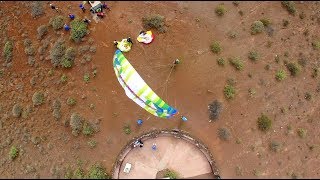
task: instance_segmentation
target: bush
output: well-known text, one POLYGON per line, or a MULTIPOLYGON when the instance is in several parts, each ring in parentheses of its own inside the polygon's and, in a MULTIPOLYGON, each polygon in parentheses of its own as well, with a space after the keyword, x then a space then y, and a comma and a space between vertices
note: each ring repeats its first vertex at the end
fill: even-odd
POLYGON ((15 104, 12 109, 12 112, 13 116, 18 118, 19 116, 20 118, 23 109, 22 108, 19 104, 15 104))
POLYGON ((150 29, 153 28, 157 30, 162 33, 166 32, 164 20, 165 20, 164 16, 162 16, 157 14, 155 15, 151 15, 147 17, 143 17, 142 20, 143 27, 146 29, 150 29))
POLYGON ((79 179, 84 179, 85 175, 84 170, 82 168, 78 167, 75 171, 74 174, 74 178, 79 179))
POLYGON ((61 66, 64 68, 71 68, 73 64, 74 63, 70 60, 64 57, 61 62, 61 66))
POLYGON ((253 61, 257 61, 259 57, 259 56, 258 52, 254 51, 250 51, 248 54, 248 58, 253 61))
POLYGON ((305 99, 309 101, 311 100, 312 96, 308 91, 306 94, 305 92, 305 99))
POLYGON ((54 67, 58 67, 61 63, 63 57, 65 53, 66 47, 63 41, 61 40, 57 40, 52 48, 50 52, 51 62, 52 63, 54 67))
POLYGON ((294 76, 298 75, 300 73, 301 69, 300 65, 297 64, 293 62, 287 64, 287 68, 290 72, 291 75, 294 76))
POLYGON ((73 61, 74 60, 76 56, 76 52, 75 48, 71 47, 70 47, 66 50, 65 55, 65 57, 68 59, 73 61))
POLYGON ((260 21, 255 21, 251 26, 251 34, 254 35, 260 33, 264 30, 264 24, 260 21))
POLYGON ((52 104, 52 108, 55 109, 60 109, 61 107, 61 102, 57 99, 55 99, 52 104))
POLYGON ((35 92, 33 95, 32 99, 33 103, 33 104, 37 106, 38 105, 40 105, 44 103, 44 94, 40 92, 35 92))
POLYGON ((35 18, 43 14, 44 14, 43 6, 43 2, 39 1, 33 1, 31 5, 31 14, 33 18, 35 18))
POLYGON ((230 139, 230 137, 231 133, 230 133, 229 129, 225 128, 219 128, 218 131, 218 136, 221 140, 226 141, 230 139))
POLYGON ((299 137, 301 138, 305 138, 307 134, 307 130, 306 130, 302 128, 298 128, 297 132, 299 137))
POLYGON ((295 15, 296 13, 295 3, 292 1, 281 1, 282 6, 285 7, 290 14, 295 15))
POLYGON ((12 58, 13 46, 13 42, 9 40, 10 41, 6 41, 6 42, 3 49, 3 55, 5 59, 5 62, 9 63, 10 61, 11 63, 12 58))
POLYGON ((62 83, 66 83, 68 79, 66 75, 64 74, 63 74, 60 79, 60 80, 62 83))
POLYGON ((231 59, 230 57, 229 62, 236 70, 242 70, 244 66, 243 62, 240 58, 236 57, 232 58, 231 59))
POLYGON ((76 136, 82 131, 83 125, 83 117, 82 117, 77 113, 72 113, 70 120, 70 125, 72 129, 72 134, 76 136))
POLYGON ((260 19, 260 20, 266 28, 268 26, 271 25, 271 20, 266 18, 260 19))
POLYGON ((59 109, 54 109, 53 112, 53 117, 57 120, 58 120, 62 117, 61 114, 61 110, 59 109))
POLYGON ((13 160, 19 155, 19 150, 16 146, 12 146, 10 149, 9 153, 9 157, 12 161, 13 160))
POLYGON ((219 5, 215 8, 215 13, 219 16, 223 16, 225 14, 226 10, 224 6, 224 5, 221 4, 219 5))
POLYGON ((214 101, 210 104, 209 105, 208 107, 209 111, 209 118, 210 120, 214 120, 218 119, 220 112, 221 114, 222 108, 222 103, 216 100, 214 101))
POLYGON ((71 22, 71 32, 70 36, 71 34, 71 39, 75 41, 76 42, 80 42, 83 37, 88 33, 87 26, 87 24, 81 20, 80 19, 76 19, 72 21, 71 22))
POLYGON ((33 46, 29 46, 25 48, 25 52, 28 56, 32 56, 35 55, 35 50, 33 46))
POLYGON ((276 141, 272 141, 271 143, 270 141, 269 147, 271 151, 275 152, 279 152, 281 148, 281 144, 280 143, 276 141))
POLYGON ((130 125, 125 125, 123 129, 125 133, 125 134, 129 135, 131 132, 131 130, 130 125))
POLYGON ((96 147, 97 143, 95 140, 90 140, 87 142, 91 149, 96 147))
POLYGON ((95 53, 96 51, 96 46, 91 46, 89 50, 91 53, 95 53))
POLYGON ((222 58, 218 58, 217 61, 218 65, 223 66, 225 65, 225 60, 222 58))
POLYGON ((287 76, 285 71, 283 70, 279 70, 276 72, 276 76, 275 76, 278 81, 282 81, 282 80, 286 79, 287 76))
POLYGON ((224 94, 227 99, 233 99, 234 97, 236 92, 234 86, 233 86, 229 84, 225 86, 224 89, 224 94))
POLYGON ((90 47, 89 45, 82 45, 84 46, 80 46, 78 50, 79 53, 82 54, 88 51, 89 51, 90 47))
POLYGON ((74 106, 75 105, 77 101, 73 98, 70 98, 70 96, 67 100, 67 104, 70 106, 74 106))
POLYGON ((90 80, 90 74, 89 73, 85 73, 84 76, 84 78, 83 78, 86 83, 88 83, 90 80))
POLYGON ((24 46, 27 47, 31 46, 32 44, 32 43, 31 39, 27 38, 25 39, 24 40, 24 46))
POLYGON ((60 15, 58 16, 56 16, 50 19, 49 24, 54 28, 52 29, 57 30, 62 29, 65 23, 64 22, 64 17, 60 15))
POLYGON ((257 125, 258 125, 258 129, 264 132, 268 131, 272 126, 272 122, 271 119, 267 116, 263 114, 258 118, 257 125))
POLYGON ((90 179, 109 179, 111 178, 109 174, 107 173, 105 168, 100 164, 95 164, 91 166, 89 170, 87 178, 90 179))
POLYGON ((238 1, 234 1, 232 2, 234 6, 237 6, 241 3, 238 1))
POLYGON ((314 49, 319 50, 320 50, 320 41, 315 41, 311 43, 313 44, 312 45, 314 49))
POLYGON ((164 178, 174 179, 178 179, 179 177, 178 173, 173 170, 167 169, 166 169, 164 174, 164 178))
POLYGON ((29 56, 28 59, 28 63, 31 67, 34 66, 35 62, 35 60, 34 56, 29 56))
POLYGON ((214 41, 211 45, 210 48, 212 52, 216 54, 220 53, 220 52, 222 49, 219 42, 218 41, 214 41))
POLYGON ((42 25, 37 28, 38 36, 40 38, 44 38, 42 37, 48 33, 48 26, 46 25, 42 25))
POLYGON ((86 136, 94 135, 92 134, 95 132, 93 127, 90 123, 86 122, 85 122, 83 126, 83 128, 82 133, 86 136))
POLYGON ((289 21, 284 19, 283 22, 283 26, 286 27, 289 25, 289 21))

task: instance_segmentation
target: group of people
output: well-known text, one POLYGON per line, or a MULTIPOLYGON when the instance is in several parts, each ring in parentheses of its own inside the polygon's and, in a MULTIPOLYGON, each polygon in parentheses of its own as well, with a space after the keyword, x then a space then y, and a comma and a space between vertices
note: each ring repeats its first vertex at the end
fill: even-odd
MULTIPOLYGON (((134 143, 133 145, 134 149, 136 147, 140 147, 141 149, 144 145, 144 144, 141 139, 137 139, 134 143)), ((154 149, 154 152, 157 148, 157 147, 156 143, 153 143, 152 147, 151 147, 153 151, 154 149)))

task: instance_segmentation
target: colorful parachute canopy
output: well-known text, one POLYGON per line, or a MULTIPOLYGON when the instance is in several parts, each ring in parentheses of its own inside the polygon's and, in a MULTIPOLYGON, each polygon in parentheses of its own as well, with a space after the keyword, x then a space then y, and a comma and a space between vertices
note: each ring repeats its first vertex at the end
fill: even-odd
POLYGON ((158 96, 145 82, 129 62, 124 56, 120 50, 116 50, 113 61, 113 66, 118 80, 122 87, 124 88, 126 95, 140 106, 150 113, 156 116, 163 118, 169 118, 175 115, 178 111, 172 107, 167 104, 161 99, 158 96))
POLYGON ((152 42, 154 38, 154 36, 151 31, 146 31, 148 32, 142 32, 137 38, 138 42, 141 42, 145 44, 148 44, 152 42))

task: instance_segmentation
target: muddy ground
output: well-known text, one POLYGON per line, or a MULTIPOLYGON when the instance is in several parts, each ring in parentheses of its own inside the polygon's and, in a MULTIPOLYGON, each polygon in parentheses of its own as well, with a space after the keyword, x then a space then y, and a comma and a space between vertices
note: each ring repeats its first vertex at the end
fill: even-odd
POLYGON ((319 67, 320 51, 312 46, 312 42, 320 41, 320 4, 316 2, 296 2, 297 15, 293 16, 278 2, 240 2, 237 7, 231 2, 223 2, 227 12, 221 17, 217 16, 215 9, 220 2, 139 2, 108 2, 111 10, 104 19, 97 23, 93 21, 89 26, 90 32, 80 44, 69 41, 69 32, 62 30, 54 31, 50 26, 49 33, 42 39, 37 40, 37 29, 40 25, 48 24, 50 18, 57 15, 63 15, 68 23, 67 15, 72 12, 78 17, 90 16, 89 11, 83 13, 78 7, 81 2, 52 2, 59 8, 60 12, 53 11, 45 1, 43 8, 46 12, 38 18, 32 18, 28 2, 1 2, 1 52, 7 37, 14 41, 12 64, 7 65, 1 55, 0 100, 0 115, 1 141, 0 173, 2 178, 15 178, 24 177, 47 178, 51 177, 64 178, 67 170, 82 166, 86 173, 91 164, 101 162, 109 172, 121 148, 133 137, 153 129, 168 128, 180 128, 189 132, 203 141, 212 151, 222 178, 268 178, 319 177, 320 150, 319 143, 320 111, 319 101, 320 81, 319 77, 312 78, 313 67, 319 67), (184 124, 178 116, 171 119, 160 119, 150 115, 127 97, 117 80, 112 65, 112 60, 115 49, 112 42, 129 36, 135 40, 131 51, 125 54, 127 58, 150 87, 169 104, 177 108, 181 114, 189 118, 184 124), (96 47, 96 52, 78 53, 74 65, 71 69, 53 68, 49 56, 49 52, 58 37, 64 38, 69 45, 78 48, 85 45, 96 47), (161 34, 154 29, 155 39, 150 45, 139 44, 135 39, 143 28, 141 19, 150 14, 159 14, 165 17, 167 32, 161 34), (73 112, 77 112, 100 129, 90 138, 83 135, 73 136, 68 121, 73 112), (251 36, 250 27, 253 22, 263 18, 270 18, 273 33, 264 32, 251 36), (222 67, 217 64, 217 57, 227 58, 239 56, 244 62, 243 71, 237 71, 227 63, 222 67), (209 122, 208 104, 215 100, 221 101, 223 108, 218 120, 209 122), (300 74, 291 77, 283 61, 296 62, 301 58, 305 58, 300 74), (28 37, 36 49, 35 64, 31 67, 28 63, 28 57, 24 51, 24 41, 28 37), (258 130, 257 120, 262 112, 272 119, 272 128, 265 133, 258 130), (228 100, 224 97, 223 88, 231 77, 235 82, 236 94, 234 99, 228 100), (171 69, 165 66, 177 58, 183 62, 172 72, 168 86, 162 87, 171 69), (53 116, 52 104, 55 99, 60 99, 62 117, 57 121, 53 116), (32 95, 37 91, 45 93, 45 103, 39 106, 33 106, 32 95), (12 109, 16 103, 31 111, 18 118, 13 116, 12 109), (217 134, 217 129, 222 127, 229 128, 231 135, 227 141, 220 140, 217 134), (214 41, 219 41, 223 50, 217 55, 210 51, 210 44, 214 41), (278 69, 284 69, 287 73, 287 78, 279 83, 274 77, 278 69), (42 46, 40 40, 45 40, 51 42, 44 55, 39 55, 38 48, 42 46), (256 50, 261 58, 256 62, 252 62, 247 58, 250 50, 256 50), (9 151, 12 146, 18 147, 20 151, 17 158, 10 160, 9 151), (278 142, 280 147, 278 152, 270 151, 269 144, 274 141, 278 142), (303 128, 308 132, 304 138, 300 138, 297 133, 298 128, 303 128), (65 103, 69 97, 75 98, 77 102, 75 106, 69 106, 65 103), (123 132, 124 125, 130 125, 132 132, 128 135, 123 132), (67 83, 60 83, 61 74, 66 74, 68 78, 67 83), (138 118, 145 120, 141 128, 135 127, 138 118), (85 72, 90 74, 90 80, 87 84, 83 79, 85 72), (228 34, 231 30, 237 33, 236 38, 230 38, 228 34), (83 61, 83 55, 91 55, 91 61, 83 61), (91 148, 87 143, 95 140, 96 146, 91 148), (289 20, 289 25, 284 28, 282 20, 289 20), (276 54, 281 58, 279 64, 275 60, 276 54), (92 73, 94 69, 98 70, 95 78, 92 73), (306 93, 310 94, 311 98, 305 98, 306 93), (244 12, 242 17, 238 11, 244 12))

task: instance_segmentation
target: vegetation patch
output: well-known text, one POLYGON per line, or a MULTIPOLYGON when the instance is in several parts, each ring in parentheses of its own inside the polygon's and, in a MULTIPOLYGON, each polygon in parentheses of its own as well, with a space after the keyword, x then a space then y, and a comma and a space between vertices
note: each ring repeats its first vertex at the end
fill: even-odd
POLYGON ((232 57, 234 58, 229 58, 229 63, 237 70, 243 70, 244 65, 242 60, 238 57, 232 57))
POLYGON ((216 100, 214 101, 211 103, 210 103, 208 107, 209 111, 209 119, 212 120, 217 120, 222 110, 222 103, 216 100))
POLYGON ((283 70, 279 70, 277 71, 275 76, 276 80, 281 81, 285 79, 286 79, 287 76, 285 71, 283 70))
POLYGON ((83 122, 84 120, 82 116, 81 116, 77 113, 72 113, 70 120, 70 125, 72 129, 72 134, 76 136, 82 131, 83 126, 83 122))
POLYGON ((224 89, 224 94, 227 99, 233 99, 235 97, 236 91, 233 85, 229 84, 225 86, 224 89))
POLYGON ((219 42, 218 41, 215 41, 211 44, 210 48, 213 53, 218 54, 220 53, 222 49, 219 42))
POLYGON ((15 104, 12 109, 12 112, 13 116, 17 118, 21 116, 23 109, 19 104, 15 104))
POLYGON ((44 14, 43 3, 44 2, 38 1, 33 1, 31 4, 31 14, 33 18, 39 17, 40 16, 44 14))
POLYGON ((13 160, 17 158, 19 154, 19 150, 16 146, 12 146, 10 149, 9 153, 9 157, 12 161, 13 160))
POLYGON ((312 42, 312 45, 315 50, 320 50, 320 40, 312 42))
POLYGON ((251 34, 254 35, 258 34, 262 32, 263 32, 264 28, 264 24, 260 21, 254 21, 252 25, 251 26, 251 34))
POLYGON ((67 105, 72 106, 73 106, 77 103, 76 99, 69 97, 67 100, 67 105))
POLYGON ((178 179, 179 178, 179 174, 175 171, 171 169, 166 169, 164 174, 164 178, 174 179, 178 179))
POLYGON ((80 42, 82 38, 86 35, 87 35, 88 32, 87 25, 86 23, 79 19, 77 19, 73 20, 70 24, 71 28, 71 39, 75 41, 76 42, 80 42))
POLYGON ((90 80, 90 74, 89 73, 85 73, 83 78, 86 83, 88 83, 90 80))
POLYGON ((124 133, 128 135, 131 134, 131 130, 130 125, 126 124, 128 125, 125 125, 123 129, 124 133))
POLYGON ((74 172, 74 178, 79 179, 84 179, 85 178, 85 174, 84 170, 80 167, 76 168, 76 170, 74 172))
POLYGON ((38 38, 40 39, 44 37, 48 32, 48 26, 46 25, 42 25, 37 28, 38 38))
POLYGON ((272 25, 271 24, 271 20, 267 18, 260 19, 261 23, 262 22, 265 27, 272 25))
POLYGON ((306 94, 305 92, 305 99, 309 101, 310 101, 312 97, 311 93, 307 92, 306 94))
POLYGON ((257 51, 250 51, 248 54, 248 58, 253 61, 257 61, 259 59, 259 55, 257 51))
POLYGON ((50 19, 49 23, 53 28, 54 30, 58 30, 63 28, 64 24, 64 20, 65 20, 63 16, 59 15, 60 16, 56 16, 50 19))
POLYGON ((6 40, 3 50, 3 55, 6 63, 7 63, 11 62, 13 54, 13 42, 9 40, 7 42, 6 40))
POLYGON ((33 95, 32 100, 34 105, 36 106, 40 105, 44 103, 44 94, 40 92, 35 92, 33 95))
POLYGON ((225 60, 222 58, 218 58, 217 61, 218 65, 223 66, 225 65, 225 60))
POLYGON ((157 30, 162 33, 166 32, 165 24, 164 19, 165 21, 165 17, 158 14, 154 14, 156 15, 151 15, 147 17, 143 17, 142 20, 143 27, 146 29, 150 29, 153 28, 157 30))
POLYGON ((271 143, 270 141, 269 148, 270 150, 274 152, 279 152, 281 148, 281 144, 280 143, 276 141, 272 141, 271 143))
POLYGON ((223 16, 225 14, 226 10, 223 4, 218 5, 215 9, 215 13, 219 16, 223 16))
POLYGON ((305 138, 307 134, 307 130, 303 128, 298 128, 297 133, 300 138, 305 138))
POLYGON ((86 136, 90 136, 94 134, 94 132, 95 132, 93 127, 90 123, 86 122, 85 122, 83 126, 83 128, 82 133, 86 136))
POLYGON ((88 144, 90 147, 92 149, 96 147, 97 143, 95 140, 90 140, 89 139, 88 144))
POLYGON ((68 79, 68 77, 64 74, 63 74, 60 79, 61 83, 66 83, 68 79))
POLYGON ((111 179, 111 176, 106 172, 106 168, 104 167, 100 164, 95 164, 91 166, 89 170, 87 178, 90 179, 111 179))
POLYGON ((296 76, 300 73, 301 69, 300 65, 294 62, 290 62, 292 63, 289 63, 286 65, 288 70, 289 70, 291 75, 294 76, 296 76))
POLYGON ((295 3, 292 1, 281 1, 282 6, 285 7, 290 14, 295 15, 296 14, 296 10, 295 3))
POLYGON ((226 128, 219 128, 218 131, 218 136, 221 140, 226 141, 230 139, 230 134, 231 136, 230 130, 226 128))
POLYGON ((263 114, 258 118, 257 125, 258 125, 258 129, 264 132, 268 131, 272 126, 272 122, 271 119, 267 116, 263 114))
POLYGON ((66 47, 63 40, 60 39, 56 41, 50 52, 51 62, 52 63, 54 67, 58 67, 61 63, 63 56, 65 55, 66 47))

